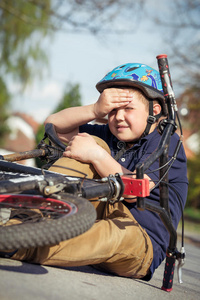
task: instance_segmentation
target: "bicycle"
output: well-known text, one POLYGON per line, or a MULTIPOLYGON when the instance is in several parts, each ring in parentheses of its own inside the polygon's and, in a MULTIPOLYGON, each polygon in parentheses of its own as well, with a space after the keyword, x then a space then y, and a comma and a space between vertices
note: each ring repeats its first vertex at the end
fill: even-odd
MULTIPOLYGON (((96 213, 92 204, 87 199, 98 198, 98 200, 116 202, 124 190, 124 183, 127 182, 127 193, 128 191, 128 180, 133 184, 133 179, 125 178, 123 183, 121 177, 116 175, 99 180, 93 180, 84 178, 64 176, 48 171, 43 171, 44 175, 40 169, 36 169, 2 161, 0 161, 1 175, 3 178, 0 183, 0 208, 6 208, 15 210, 20 209, 20 214, 24 217, 20 219, 25 223, 16 226, 7 226, 1 228, 0 235, 0 249, 8 250, 15 248, 22 248, 43 246, 55 243, 72 238, 86 231, 92 226, 96 219, 96 213), (29 216, 29 210, 36 210, 35 215, 29 216), (27 222, 29 221, 34 222, 34 224, 27 222), (24 216, 27 215, 27 220, 24 216)), ((141 190, 147 190, 147 182, 139 180, 138 190, 140 195, 147 196, 147 193, 141 190)), ((5 218, 3 223, 10 217, 13 218, 11 210, 9 216, 9 212, 4 211, 5 218)), ((135 187, 130 193, 137 194, 135 187)))
POLYGON ((47 124, 45 128, 45 136, 35 150, 3 156, 0 157, 0 173, 1 177, 0 186, 0 209, 4 209, 3 213, 6 219, 1 222, 0 235, 0 249, 6 249, 34 247, 40 246, 49 245, 74 237, 86 231, 94 224, 96 217, 96 213, 92 204, 87 200, 94 199, 98 199, 98 201, 110 201, 111 203, 122 200, 122 194, 133 195, 137 197, 137 206, 139 210, 149 209, 159 214, 163 222, 170 234, 169 246, 167 250, 164 276, 162 289, 166 291, 172 290, 175 261, 178 260, 178 268, 179 282, 181 282, 181 268, 184 262, 185 255, 183 237, 185 232, 182 227, 182 248, 180 252, 176 248, 177 238, 177 233, 173 226, 169 211, 169 206, 167 197, 169 186, 167 179, 168 172, 179 151, 182 141, 181 137, 175 151, 172 161, 167 161, 167 155, 170 141, 170 137, 177 128, 175 120, 177 118, 181 129, 180 119, 179 120, 174 96, 170 79, 167 57, 165 54, 157 57, 165 96, 168 109, 168 118, 164 120, 160 123, 161 139, 156 151, 144 162, 136 166, 136 179, 126 176, 121 176, 117 174, 97 180, 87 179, 86 174, 77 173, 77 177, 67 176, 48 171, 43 168, 42 169, 23 166, 12 162, 27 158, 36 157, 45 158, 47 161, 47 168, 59 158, 66 147, 58 138, 52 124, 47 124), (156 159, 160 159, 160 178, 157 184, 161 186, 160 201, 159 205, 152 204, 149 200, 145 199, 150 193, 148 180, 144 180, 144 173, 156 159), (15 220, 15 209, 23 210, 18 220, 20 223, 25 216, 34 223, 28 223, 28 220, 22 224, 10 226, 2 226, 10 219, 15 220), (30 211, 34 211, 36 215, 30 215, 30 211), (48 138, 48 144, 44 141, 48 138))

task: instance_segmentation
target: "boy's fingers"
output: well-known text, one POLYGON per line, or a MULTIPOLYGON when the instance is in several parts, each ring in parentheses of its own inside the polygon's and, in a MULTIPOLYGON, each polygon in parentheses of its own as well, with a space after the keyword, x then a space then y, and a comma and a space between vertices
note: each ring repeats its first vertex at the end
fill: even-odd
POLYGON ((115 94, 116 96, 125 97, 132 97, 133 95, 133 93, 122 91, 123 92, 118 92, 115 94))
POLYGON ((119 102, 115 103, 115 108, 124 107, 125 107, 131 102, 129 101, 125 102, 119 102))
POLYGON ((80 133, 78 133, 78 136, 86 137, 90 136, 88 133, 84 132, 80 133))
POLYGON ((131 101, 133 98, 133 93, 120 93, 116 96, 117 98, 117 100, 124 101, 131 101))
POLYGON ((65 157, 69 157, 70 159, 71 155, 71 152, 67 150, 68 151, 63 152, 63 156, 65 157))

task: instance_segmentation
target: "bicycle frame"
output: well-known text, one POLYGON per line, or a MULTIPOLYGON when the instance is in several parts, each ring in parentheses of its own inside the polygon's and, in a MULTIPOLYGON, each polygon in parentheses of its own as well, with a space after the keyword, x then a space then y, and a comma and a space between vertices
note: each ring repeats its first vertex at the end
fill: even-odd
MULTIPOLYGON (((185 257, 185 253, 179 252, 176 247, 177 243, 177 233, 172 223, 169 207, 169 198, 168 175, 168 168, 167 164, 168 160, 168 154, 171 136, 176 129, 176 125, 175 121, 177 108, 172 87, 167 58, 167 55, 159 55, 157 57, 159 69, 161 77, 164 94, 168 110, 168 119, 163 120, 162 135, 159 144, 157 148, 143 163, 139 163, 136 167, 136 177, 141 179, 144 178, 144 173, 155 160, 159 159, 160 169, 159 179, 160 179, 159 187, 160 191, 160 205, 153 204, 148 200, 141 197, 137 197, 137 208, 141 210, 146 209, 158 213, 161 219, 164 224, 170 235, 170 239, 169 244, 166 255, 166 260, 164 276, 162 289, 169 292, 172 290, 174 269, 175 265, 175 260, 178 259, 179 261, 179 267, 183 266, 183 261, 185 257)), ((176 149, 174 156, 176 156, 181 146, 182 141, 181 139, 176 149)), ((179 282, 182 282, 181 277, 179 282)), ((180 270, 178 270, 180 275, 180 270)))
POLYGON ((48 196, 59 191, 63 190, 70 193, 80 195, 87 199, 92 199, 96 197, 100 199, 104 198, 112 203, 123 200, 122 195, 125 194, 129 195, 147 197, 149 194, 149 183, 147 179, 135 179, 125 176, 119 176, 119 174, 107 176, 109 177, 96 180, 88 179, 85 177, 73 177, 46 170, 42 170, 38 168, 25 166, 15 163, 0 160, 0 170, 4 172, 10 172, 15 174, 17 173, 27 175, 26 180, 15 178, 10 181, 6 180, 2 182, 0 193, 11 193, 20 191, 16 183, 20 183, 20 190, 29 189, 38 189, 44 196, 48 196), (37 186, 36 184, 31 182, 34 181, 34 176, 37 176, 37 186), (3 185, 5 185, 5 189, 3 189, 3 185), (26 184, 28 180, 29 184, 26 184))

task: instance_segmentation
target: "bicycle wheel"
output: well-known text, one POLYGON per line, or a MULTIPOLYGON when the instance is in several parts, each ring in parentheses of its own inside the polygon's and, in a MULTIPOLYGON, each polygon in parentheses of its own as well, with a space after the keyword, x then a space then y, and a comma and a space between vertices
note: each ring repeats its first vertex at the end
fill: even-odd
POLYGON ((59 199, 51 198, 45 198, 39 195, 12 194, 10 195, 0 195, 0 209, 1 213, 0 218, 0 249, 5 250, 25 248, 52 245, 79 235, 85 232, 92 226, 96 219, 96 212, 92 204, 86 199, 68 194, 63 194, 59 196, 59 199), (16 225, 12 225, 16 220, 21 223, 16 225))

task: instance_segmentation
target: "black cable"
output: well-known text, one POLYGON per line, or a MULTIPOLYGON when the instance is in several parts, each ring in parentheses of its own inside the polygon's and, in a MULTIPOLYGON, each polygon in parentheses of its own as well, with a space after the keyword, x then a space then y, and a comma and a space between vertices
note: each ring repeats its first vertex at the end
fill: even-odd
MULTIPOLYGON (((169 171, 172 166, 174 161, 175 161, 175 157, 172 162, 168 167, 166 171, 163 175, 162 178, 160 178, 156 184, 155 183, 154 188, 153 186, 150 190, 150 192, 154 189, 159 186, 159 185, 162 181, 163 179, 169 171)), ((166 184, 168 184, 167 182, 166 184)))
POLYGON ((149 171, 145 172, 145 174, 148 174, 153 173, 159 171, 163 168, 167 166, 172 160, 175 160, 174 157, 170 157, 172 158, 166 163, 162 166, 156 169, 149 171))
MULTIPOLYGON (((169 188, 171 188, 176 195, 181 209, 181 213, 182 227, 182 247, 184 247, 184 215, 183 213, 184 211, 180 196, 176 189, 174 188, 172 184, 165 182, 163 182, 169 186, 169 188)), ((153 189, 152 187, 151 192, 153 189)), ((158 181, 159 183, 161 182, 159 181, 158 181)))

